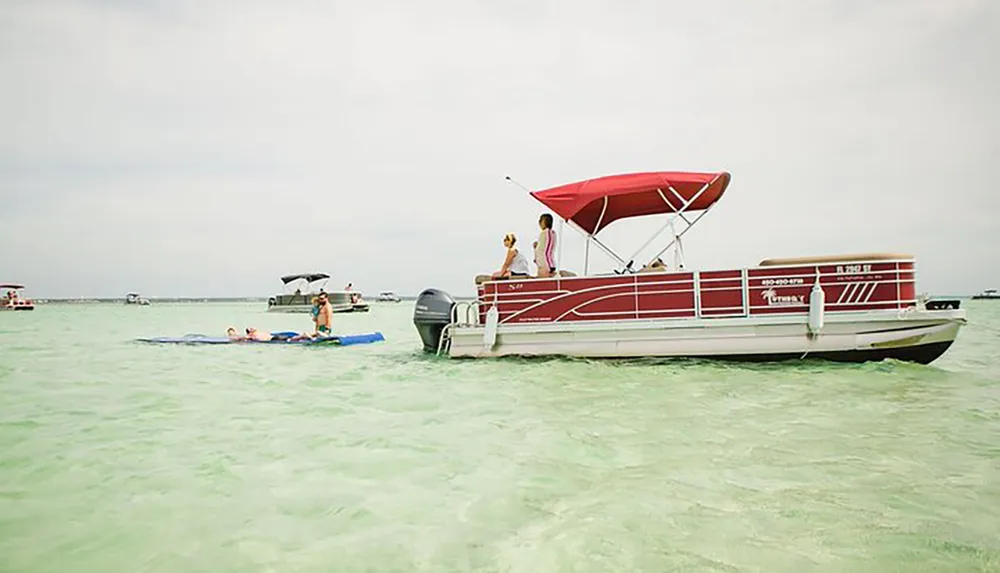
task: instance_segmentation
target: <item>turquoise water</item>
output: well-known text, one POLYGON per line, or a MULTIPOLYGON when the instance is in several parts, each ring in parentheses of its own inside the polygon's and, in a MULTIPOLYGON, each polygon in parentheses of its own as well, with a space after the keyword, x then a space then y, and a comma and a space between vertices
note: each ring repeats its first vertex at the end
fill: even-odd
POLYGON ((627 364, 573 360, 452 361, 423 356, 411 320, 412 303, 374 306, 369 314, 335 316, 340 332, 383 331, 387 343, 346 348, 246 346, 152 346, 128 342, 144 335, 222 334, 228 325, 287 330, 309 328, 308 316, 266 314, 258 304, 46 305, 34 312, 0 314, 0 572, 449 571, 788 571, 1000 571, 1000 303, 966 301, 971 323, 948 354, 930 367, 892 362, 862 365, 800 364, 743 366, 692 361, 627 364))

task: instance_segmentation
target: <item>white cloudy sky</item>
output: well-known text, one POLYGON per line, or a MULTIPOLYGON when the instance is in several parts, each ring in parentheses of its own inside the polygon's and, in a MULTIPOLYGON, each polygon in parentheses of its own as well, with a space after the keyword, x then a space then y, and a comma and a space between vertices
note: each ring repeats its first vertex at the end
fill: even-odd
MULTIPOLYGON (((115 296, 134 289, 149 295, 266 295, 280 289, 278 275, 322 270, 371 292, 388 288, 410 294, 432 285, 463 294, 472 293, 472 276, 499 267, 505 231, 531 238, 542 206, 502 178, 507 174, 536 189, 612 173, 645 170, 729 170, 734 178, 725 198, 685 239, 688 265, 703 268, 752 265, 766 257, 877 251, 908 252, 918 256, 920 291, 965 293, 1000 284, 1000 212, 990 160, 1000 155, 999 3, 991 0, 542 1, 413 1, 0 0, 0 281, 24 281, 35 296, 115 296)), ((656 226, 654 221, 618 222, 607 232, 607 241, 629 255, 656 226)), ((565 230, 564 267, 582 270, 582 241, 565 230)))

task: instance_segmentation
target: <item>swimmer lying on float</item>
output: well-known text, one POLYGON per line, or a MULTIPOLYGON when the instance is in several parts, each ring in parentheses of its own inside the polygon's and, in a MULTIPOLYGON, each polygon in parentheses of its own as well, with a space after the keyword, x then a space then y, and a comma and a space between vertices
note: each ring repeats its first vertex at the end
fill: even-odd
POLYGON ((227 328, 227 336, 230 340, 237 341, 251 341, 268 342, 273 340, 296 341, 311 340, 319 338, 325 338, 330 335, 321 335, 317 333, 310 333, 306 332, 293 336, 276 336, 270 333, 260 331, 255 327, 247 327, 245 330, 246 335, 240 335, 234 327, 227 328))
POLYGON ((269 333, 260 332, 256 327, 247 327, 245 330, 245 336, 238 334, 234 326, 227 329, 227 336, 230 340, 237 341, 260 341, 265 342, 270 341, 275 338, 269 333))

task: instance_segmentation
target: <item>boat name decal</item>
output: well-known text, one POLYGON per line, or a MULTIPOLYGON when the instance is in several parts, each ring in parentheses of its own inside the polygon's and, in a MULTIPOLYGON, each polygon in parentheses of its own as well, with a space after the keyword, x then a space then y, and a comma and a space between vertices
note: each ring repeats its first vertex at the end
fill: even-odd
POLYGON ((765 290, 761 293, 762 298, 766 301, 769 306, 794 305, 799 305, 804 304, 804 295, 778 295, 773 288, 765 290))
POLYGON ((836 274, 847 274, 868 273, 873 269, 871 264, 855 264, 851 265, 836 265, 836 274))

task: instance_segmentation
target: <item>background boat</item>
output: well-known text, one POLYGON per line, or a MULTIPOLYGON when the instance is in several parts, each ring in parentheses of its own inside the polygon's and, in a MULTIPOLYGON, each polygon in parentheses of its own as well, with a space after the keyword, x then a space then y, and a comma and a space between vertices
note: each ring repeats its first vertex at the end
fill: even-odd
POLYGON ((381 291, 376 299, 377 302, 401 302, 402 299, 399 296, 399 295, 392 291, 381 291))
POLYGON ((350 290, 326 291, 325 287, 330 277, 327 273, 307 273, 282 276, 280 280, 285 286, 287 292, 273 296, 268 299, 268 312, 297 313, 310 313, 312 308, 312 298, 321 293, 325 293, 335 313, 366 312, 370 309, 359 291, 350 290))
POLYGON ((19 284, 10 283, 8 284, 0 284, 0 291, 4 292, 0 300, 0 311, 27 311, 34 310, 34 304, 32 300, 23 297, 18 293, 26 287, 19 284))
POLYGON ((137 305, 146 306, 150 305, 149 299, 143 297, 138 293, 127 293, 125 300, 125 304, 130 305, 137 305))

